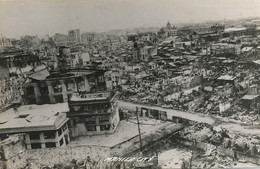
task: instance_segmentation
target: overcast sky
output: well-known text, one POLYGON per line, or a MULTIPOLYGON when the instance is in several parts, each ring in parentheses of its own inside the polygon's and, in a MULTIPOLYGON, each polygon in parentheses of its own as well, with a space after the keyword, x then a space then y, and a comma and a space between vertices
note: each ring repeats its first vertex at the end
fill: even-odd
POLYGON ((0 0, 0 32, 6 37, 19 37, 22 35, 33 35, 37 34, 41 35, 48 34, 52 36, 55 32, 66 33, 71 29, 77 28, 81 29, 81 32, 90 31, 105 31, 113 29, 156 26, 157 27, 165 25, 168 20, 173 24, 177 23, 194 22, 200 22, 210 20, 215 20, 239 18, 243 17, 260 16, 260 0, 83 0, 61 0, 7 1, 0 0))

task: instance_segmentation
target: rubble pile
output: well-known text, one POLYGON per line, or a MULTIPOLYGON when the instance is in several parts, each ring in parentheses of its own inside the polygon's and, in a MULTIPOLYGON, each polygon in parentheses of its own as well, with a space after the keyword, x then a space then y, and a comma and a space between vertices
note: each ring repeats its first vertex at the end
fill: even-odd
MULTIPOLYGON (((77 160, 73 159, 69 162, 62 163, 56 164, 52 166, 47 166, 43 165, 37 166, 36 164, 32 163, 27 163, 24 168, 20 168, 23 169, 31 169, 37 167, 35 168, 44 169, 82 169, 103 169, 101 168, 108 169, 113 169, 121 165, 120 163, 107 162, 103 161, 106 159, 94 159, 89 156, 82 160, 77 160)), ((133 165, 128 163, 127 165, 133 165)))
POLYGON ((228 131, 226 129, 215 127, 202 123, 197 123, 190 126, 185 129, 181 136, 186 139, 191 140, 195 140, 193 141, 207 143, 207 147, 204 154, 199 153, 194 156, 193 166, 200 168, 219 168, 234 167, 238 165, 242 162, 251 165, 250 161, 245 161, 241 160, 237 153, 243 154, 243 156, 247 156, 249 158, 260 157, 260 138, 257 136, 248 136, 239 134, 239 133, 228 131))
POLYGON ((259 124, 259 114, 253 111, 250 112, 246 111, 242 111, 244 112, 239 112, 231 116, 231 118, 245 123, 250 124, 257 124, 255 125, 259 124))
POLYGON ((234 160, 228 157, 220 156, 219 155, 215 153, 215 155, 205 156, 203 157, 199 156, 195 157, 194 162, 192 166, 196 168, 225 168, 230 167, 230 166, 232 162, 234 160))
POLYGON ((178 149, 172 149, 170 150, 164 151, 164 152, 159 154, 158 156, 158 160, 159 166, 161 166, 163 168, 181 168, 185 165, 189 167, 191 162, 192 156, 192 152, 184 150, 178 149))
POLYGON ((212 127, 208 124, 204 123, 196 123, 196 124, 185 128, 185 133, 183 137, 184 138, 190 140, 194 140, 204 142, 208 140, 212 137, 214 136, 214 132, 212 127))
POLYGON ((15 76, 8 78, 4 78, 0 77, 0 109, 14 101, 21 101, 23 93, 23 89, 22 84, 25 78, 21 75, 17 75, 19 76, 15 76))

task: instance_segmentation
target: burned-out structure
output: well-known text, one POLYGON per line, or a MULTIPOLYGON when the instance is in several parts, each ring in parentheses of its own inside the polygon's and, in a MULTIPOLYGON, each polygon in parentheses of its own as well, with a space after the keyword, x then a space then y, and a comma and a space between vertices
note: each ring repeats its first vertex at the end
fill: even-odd
POLYGON ((82 135, 107 134, 115 132, 115 130, 119 122, 118 104, 117 100, 118 96, 118 92, 114 91, 101 91, 99 92, 88 92, 74 93, 70 99, 68 103, 70 111, 66 114, 70 119, 70 126, 69 126, 71 133, 71 137, 76 137, 82 135))
POLYGON ((70 137, 68 127, 68 119, 65 112, 69 109, 66 103, 58 103, 60 104, 46 105, 26 105, 22 106, 17 109, 10 109, 0 114, 0 138, 5 138, 10 135, 17 134, 22 134, 26 149, 52 148, 57 147, 62 147, 67 145, 70 141, 70 137))
POLYGON ((29 75, 26 81, 23 85, 24 91, 24 95, 25 103, 30 104, 38 104, 59 103, 66 102, 71 96, 73 92, 78 92, 83 91, 90 92, 104 90, 106 89, 106 85, 104 75, 104 70, 82 69, 68 69, 60 71, 54 71, 50 72, 46 69, 43 70, 39 71, 29 75))
POLYGON ((0 58, 6 62, 6 65, 9 69, 15 67, 19 68, 23 68, 27 66, 28 65, 35 67, 39 65, 40 65, 41 60, 38 55, 32 53, 28 53, 21 50, 15 50, 13 51, 3 52, 0 54, 0 58))

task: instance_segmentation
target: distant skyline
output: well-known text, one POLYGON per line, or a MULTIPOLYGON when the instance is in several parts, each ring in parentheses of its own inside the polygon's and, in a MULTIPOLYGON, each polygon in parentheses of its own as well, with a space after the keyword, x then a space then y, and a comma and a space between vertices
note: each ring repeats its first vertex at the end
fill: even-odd
POLYGON ((212 20, 234 19, 238 18, 255 17, 260 16, 260 0, 83 0, 44 0, 6 1, 0 0, 0 33, 4 36, 10 38, 18 38, 25 35, 43 35, 48 34, 52 36, 56 33, 60 33, 67 34, 68 30, 80 28, 81 33, 85 32, 94 31, 100 32, 118 29, 145 27, 160 27, 165 25, 169 21, 173 24, 171 25, 182 23, 197 23, 212 20))

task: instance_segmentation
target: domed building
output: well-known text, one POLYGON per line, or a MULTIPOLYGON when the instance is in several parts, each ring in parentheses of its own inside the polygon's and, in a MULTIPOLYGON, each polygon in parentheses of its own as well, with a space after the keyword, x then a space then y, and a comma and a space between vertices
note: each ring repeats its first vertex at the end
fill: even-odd
POLYGON ((168 21, 166 25, 166 27, 162 27, 158 32, 158 36, 159 35, 164 38, 177 36, 177 29, 174 25, 173 27, 169 21, 168 21))
POLYGON ((167 29, 170 30, 172 28, 170 23, 169 20, 166 26, 167 29))
POLYGON ((166 31, 165 29, 166 33, 166 37, 170 37, 177 36, 177 30, 175 26, 171 26, 170 22, 168 21, 167 25, 166 26, 166 31))

